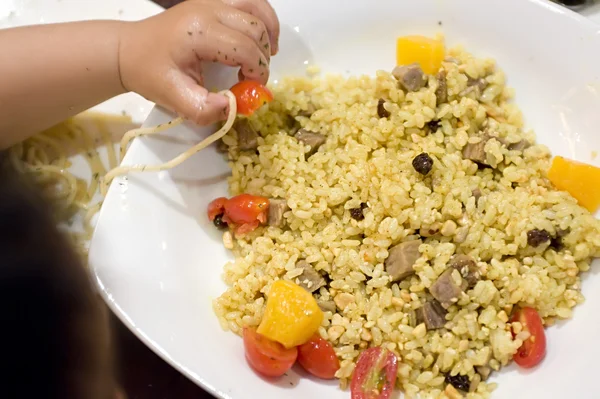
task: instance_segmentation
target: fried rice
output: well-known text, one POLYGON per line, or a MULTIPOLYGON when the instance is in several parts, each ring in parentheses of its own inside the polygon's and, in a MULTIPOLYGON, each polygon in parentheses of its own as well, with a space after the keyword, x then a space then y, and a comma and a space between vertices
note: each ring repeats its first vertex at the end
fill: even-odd
POLYGON ((471 383, 467 398, 487 398, 495 387, 481 370, 496 371, 509 362, 526 337, 512 334, 509 318, 515 307, 528 306, 537 309, 546 326, 571 317, 574 307, 582 302, 580 273, 588 270, 593 257, 600 256, 600 222, 567 193, 555 190, 546 175, 552 158, 548 148, 535 142, 534 132, 525 129, 520 110, 511 101, 514 94, 494 60, 475 58, 460 48, 450 50, 442 66, 446 78, 447 100, 440 104, 436 96, 440 76, 428 76, 426 86, 415 92, 402 90, 390 72, 378 70, 374 76, 289 77, 272 86, 275 100, 252 116, 250 121, 259 133, 257 152, 240 151, 235 129, 224 137, 232 172, 229 182, 230 195, 247 193, 286 200, 289 207, 282 227, 265 226, 240 239, 224 233, 236 259, 225 266, 223 277, 230 288, 214 301, 214 309, 223 328, 240 335, 243 327, 259 325, 271 283, 279 278, 297 281, 303 270, 296 265, 302 259, 324 276, 327 284, 313 293, 318 300, 336 304, 325 316, 319 333, 333 344, 342 366, 337 373, 342 389, 347 387, 361 349, 382 345, 399 356, 398 384, 408 398, 450 398, 446 376, 465 375, 471 383), (416 322, 415 312, 432 298, 429 290, 456 254, 466 254, 476 260, 480 279, 448 308, 445 327, 434 330, 416 322), (413 275, 394 283, 384 267, 391 246, 413 239, 422 239, 413 275), (326 142, 313 154, 291 134, 299 127, 326 135, 326 142), (464 147, 483 141, 484 133, 495 137, 485 142, 485 166, 464 157, 464 147), (548 240, 535 247, 528 243, 528 231, 547 231, 551 237, 561 235, 560 247, 548 240), (434 162, 426 176, 416 171, 412 159, 425 152, 434 162), (354 218, 351 210, 362 208, 362 217, 354 218), (522 149, 513 145, 525 141, 532 145, 522 149), (387 112, 378 115, 380 99, 387 112))

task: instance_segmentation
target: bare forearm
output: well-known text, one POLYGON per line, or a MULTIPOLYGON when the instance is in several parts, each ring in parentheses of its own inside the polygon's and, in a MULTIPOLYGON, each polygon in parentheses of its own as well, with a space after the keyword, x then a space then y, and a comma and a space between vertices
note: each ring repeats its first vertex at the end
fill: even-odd
POLYGON ((88 108, 125 91, 121 82, 119 68, 119 36, 124 23, 115 21, 90 21, 74 23, 37 26, 0 30, 0 148, 5 148, 88 108))

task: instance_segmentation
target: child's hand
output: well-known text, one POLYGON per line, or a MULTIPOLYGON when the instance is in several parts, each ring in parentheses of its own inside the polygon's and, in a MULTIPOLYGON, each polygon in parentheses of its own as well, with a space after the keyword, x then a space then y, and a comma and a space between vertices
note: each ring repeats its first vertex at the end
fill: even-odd
POLYGON ((124 24, 120 37, 119 62, 120 73, 123 86, 201 125, 206 125, 225 118, 227 113, 228 99, 224 96, 209 92, 203 85, 203 74, 200 61, 217 62, 232 66, 240 66, 240 78, 257 80, 264 84, 268 81, 270 56, 278 51, 279 23, 275 12, 266 0, 188 0, 154 17, 138 22, 124 24))

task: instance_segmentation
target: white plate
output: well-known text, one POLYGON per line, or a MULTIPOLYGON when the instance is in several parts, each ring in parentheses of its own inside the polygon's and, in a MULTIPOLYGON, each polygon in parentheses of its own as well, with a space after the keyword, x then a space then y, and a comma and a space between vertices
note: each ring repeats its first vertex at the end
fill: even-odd
MULTIPOLYGON (((517 89, 517 101, 541 142, 547 144, 555 153, 593 163, 591 151, 600 150, 600 50, 600 32, 597 26, 580 16, 543 1, 523 0, 425 0, 415 1, 381 0, 370 2, 362 0, 272 0, 282 22, 281 53, 273 61, 274 77, 303 72, 307 63, 316 63, 326 71, 374 74, 376 69, 391 69, 394 65, 395 37, 406 34, 432 34, 443 31, 450 45, 462 44, 479 56, 494 56, 507 73, 509 84, 517 89)), ((132 330, 165 359, 217 396, 236 399, 255 398, 267 399, 321 397, 346 399, 351 394, 338 390, 335 383, 319 382, 293 374, 273 384, 260 378, 246 365, 241 339, 221 330, 211 307, 211 301, 225 289, 220 276, 228 255, 221 244, 219 235, 206 219, 205 210, 209 200, 226 193, 227 162, 210 148, 171 172, 132 175, 113 184, 101 213, 90 253, 90 260, 107 302, 132 330)), ((500 386, 494 398, 563 398, 568 397, 597 398, 596 370, 600 349, 597 338, 600 334, 600 282, 592 276, 583 283, 587 302, 576 309, 574 320, 548 329, 548 354, 543 366, 529 373, 510 367, 495 377, 500 386)), ((135 141, 125 163, 155 163, 165 161, 208 134, 208 130, 182 127, 169 131, 162 140, 148 139, 135 141)), ((145 124, 152 125, 169 120, 170 116, 156 109, 145 124)), ((231 83, 221 80, 219 86, 226 87, 231 83)))

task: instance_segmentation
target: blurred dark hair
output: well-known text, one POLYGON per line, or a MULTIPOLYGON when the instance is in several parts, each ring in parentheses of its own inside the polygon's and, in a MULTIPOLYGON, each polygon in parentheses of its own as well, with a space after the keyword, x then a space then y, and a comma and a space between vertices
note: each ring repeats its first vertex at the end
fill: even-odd
POLYGON ((0 329, 0 341, 3 346, 0 364, 1 398, 106 399, 114 395, 114 389, 107 320, 82 261, 64 234, 58 230, 50 206, 33 184, 22 175, 4 169, 0 171, 0 315, 2 322, 0 329))

